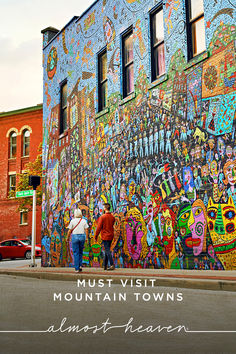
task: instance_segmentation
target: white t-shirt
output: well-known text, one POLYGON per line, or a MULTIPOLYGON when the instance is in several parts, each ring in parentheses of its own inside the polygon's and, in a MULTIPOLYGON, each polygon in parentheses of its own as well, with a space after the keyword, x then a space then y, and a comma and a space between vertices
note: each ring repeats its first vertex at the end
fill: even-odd
POLYGON ((86 220, 82 218, 83 219, 79 218, 75 218, 71 220, 69 225, 68 227, 71 231, 74 227, 76 228, 73 230, 72 234, 85 234, 85 229, 87 229, 89 227, 86 220), (80 224, 77 227, 75 227, 78 223, 80 224), (80 221, 80 223, 78 222, 80 221))

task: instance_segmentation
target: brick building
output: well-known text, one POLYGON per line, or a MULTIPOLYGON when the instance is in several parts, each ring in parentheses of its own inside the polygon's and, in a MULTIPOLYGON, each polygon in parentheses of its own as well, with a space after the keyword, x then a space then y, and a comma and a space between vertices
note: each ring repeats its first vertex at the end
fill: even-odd
POLYGON ((94 230, 104 202, 109 202, 116 217, 115 234, 112 247, 116 267, 131 267, 205 269, 236 269, 236 205, 235 88, 236 83, 235 64, 235 7, 232 1, 186 0, 169 0, 165 1, 147 0, 98 0, 79 17, 75 17, 60 31, 48 28, 43 31, 44 81, 44 122, 43 145, 44 152, 43 235, 43 265, 72 266, 73 258, 71 247, 67 249, 65 239, 66 229, 75 207, 80 207, 90 223, 90 235, 85 247, 84 263, 91 266, 102 266, 102 242, 94 240, 94 230))
MULTIPOLYGON (((42 104, 8 112, 0 113, 0 136, 1 140, 0 159, 0 173, 1 177, 0 184, 0 241, 12 237, 26 238, 31 235, 32 215, 31 211, 26 210, 18 211, 19 201, 14 198, 9 198, 9 192, 15 190, 18 174, 23 172, 27 163, 34 161, 38 154, 38 149, 39 145, 42 141, 42 104)), ((40 243, 41 235, 41 207, 37 207, 36 241, 40 243)))

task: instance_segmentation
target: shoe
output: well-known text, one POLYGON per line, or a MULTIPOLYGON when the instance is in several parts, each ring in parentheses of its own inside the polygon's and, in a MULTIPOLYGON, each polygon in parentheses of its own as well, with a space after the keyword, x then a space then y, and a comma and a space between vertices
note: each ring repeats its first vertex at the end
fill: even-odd
POLYGON ((79 270, 75 270, 75 273, 79 273, 79 270))
POLYGON ((82 272, 82 267, 80 267, 79 270, 79 272, 82 272))
POLYGON ((107 268, 108 272, 110 270, 114 270, 115 269, 114 265, 111 266, 107 268))

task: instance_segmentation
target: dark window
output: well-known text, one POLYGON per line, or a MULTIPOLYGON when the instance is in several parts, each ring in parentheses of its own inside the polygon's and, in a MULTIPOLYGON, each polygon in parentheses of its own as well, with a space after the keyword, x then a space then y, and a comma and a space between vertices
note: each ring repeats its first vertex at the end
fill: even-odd
POLYGON ((16 175, 9 175, 9 192, 15 192, 16 186, 16 175))
POLYGON ((191 59, 205 50, 205 34, 204 17, 204 13, 203 0, 187 0, 186 13, 187 11, 187 29, 188 51, 188 59, 191 59))
POLYGON ((30 139, 30 134, 29 130, 25 130, 23 133, 23 156, 29 156, 30 139))
POLYGON ((1 245, 2 246, 6 246, 4 247, 8 246, 8 247, 12 245, 11 241, 4 241, 6 242, 2 242, 1 245))
POLYGON ((98 56, 98 110, 101 111, 107 106, 107 51, 105 50, 100 54, 98 56))
POLYGON ((151 14, 151 22, 150 20, 151 28, 151 71, 152 81, 156 80, 159 76, 165 73, 165 58, 164 41, 164 37, 163 14, 163 10, 164 9, 160 8, 158 10, 151 14))
POLYGON ((64 82, 61 86, 60 106, 60 134, 67 130, 67 82, 64 82))
POLYGON ((128 31, 128 33, 123 36, 122 41, 122 49, 123 75, 123 99, 134 91, 134 72, 133 51, 133 31, 132 29, 128 31))
POLYGON ((16 156, 16 146, 17 146, 16 142, 17 136, 16 132, 12 132, 10 135, 10 158, 15 158, 16 156))
POLYGON ((20 214, 20 224, 23 225, 28 223, 28 212, 26 211, 21 211, 20 214))

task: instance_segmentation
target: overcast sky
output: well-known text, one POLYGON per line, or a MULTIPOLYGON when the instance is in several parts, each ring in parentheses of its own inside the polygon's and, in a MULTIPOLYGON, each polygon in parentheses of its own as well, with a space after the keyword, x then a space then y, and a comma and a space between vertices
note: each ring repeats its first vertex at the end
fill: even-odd
POLYGON ((0 0, 0 76, 1 80, 0 91, 0 112, 13 110, 36 105, 43 102, 42 63, 42 37, 41 30, 49 26, 55 27, 60 30, 74 16, 80 16, 95 0, 0 0))

